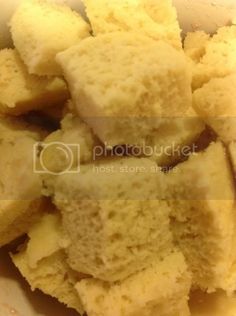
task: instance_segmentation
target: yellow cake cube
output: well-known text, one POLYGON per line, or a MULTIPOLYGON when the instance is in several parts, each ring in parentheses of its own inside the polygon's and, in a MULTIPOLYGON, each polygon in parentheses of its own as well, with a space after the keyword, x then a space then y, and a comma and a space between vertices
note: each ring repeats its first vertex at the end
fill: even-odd
POLYGON ((45 293, 57 299, 68 306, 68 307, 76 309, 79 313, 83 314, 83 308, 79 296, 74 287, 77 282, 81 279, 82 275, 71 270, 66 261, 66 256, 63 250, 63 234, 59 215, 55 213, 51 213, 43 216, 29 231, 29 240, 27 244, 22 247, 21 251, 17 254, 12 255, 12 260, 21 273, 31 286, 32 290, 39 289, 45 293))
POLYGON ((193 95, 193 105, 196 111, 208 125, 212 128, 222 141, 227 144, 235 140, 236 140, 236 109, 235 96, 236 74, 232 74, 223 78, 218 78, 212 79, 206 84, 201 88, 195 91, 193 95))
POLYGON ((193 69, 193 81, 192 85, 194 90, 201 87, 211 79, 224 77, 235 72, 236 70, 236 25, 223 27, 218 29, 217 33, 207 42, 205 49, 205 53, 200 60, 200 62, 193 69))
POLYGON ((41 153, 41 157, 44 165, 49 171, 56 172, 60 173, 67 169, 68 163, 72 163, 71 168, 77 166, 81 163, 92 161, 93 157, 93 149, 98 141, 90 129, 79 117, 70 113, 65 116, 61 122, 61 129, 54 132, 47 136, 44 142, 49 147, 41 153), (69 158, 64 155, 64 152, 60 153, 58 149, 60 145, 67 149, 71 155, 69 158))
POLYGON ((193 284, 205 290, 212 291, 216 289, 222 289, 230 293, 234 291, 236 287, 235 261, 236 257, 235 244, 235 192, 232 174, 225 149, 221 143, 217 142, 210 145, 205 151, 192 155, 189 160, 178 165, 170 173, 166 174, 165 184, 166 188, 162 198, 168 199, 168 204, 172 208, 171 215, 171 225, 175 242, 181 249, 193 274, 193 284))
POLYGON ((206 46, 210 39, 210 35, 203 31, 197 31, 195 32, 191 32, 187 33, 185 38, 184 41, 184 49, 185 53, 190 59, 196 63, 199 63, 202 57, 205 55, 206 51, 206 46))
POLYGON ((0 119, 0 149, 1 153, 0 158, 0 174, 1 184, 0 197, 1 201, 0 206, 0 247, 10 242, 21 235, 26 233, 30 226, 41 213, 43 208, 41 198, 41 180, 38 174, 34 173, 33 166, 33 146, 40 138, 39 133, 27 130, 25 125, 19 126, 21 124, 13 121, 8 123, 8 121, 0 119))
POLYGON ((80 173, 60 175, 54 182, 54 201, 63 216, 63 225, 71 242, 67 250, 70 266, 75 270, 106 281, 115 281, 124 279, 130 275, 145 268, 171 250, 172 244, 172 238, 169 227, 169 210, 165 201, 158 200, 158 192, 162 183, 162 174, 156 164, 148 159, 128 158, 114 159, 80 166, 80 173))
POLYGON ((32 110, 36 110, 51 106, 61 106, 69 97, 69 93, 66 85, 63 79, 54 77, 50 78, 44 77, 40 77, 33 75, 29 75, 26 68, 15 49, 5 49, 0 51, 0 87, 1 91, 0 98, 0 113, 14 115, 20 115, 32 110))
POLYGON ((92 131, 79 117, 71 113, 67 113, 61 122, 61 128, 48 135, 40 145, 41 149, 39 156, 41 162, 40 167, 43 172, 42 177, 44 183, 43 194, 46 196, 52 196, 55 177, 64 173, 71 172, 75 168, 79 173, 80 164, 91 162, 96 158, 95 152, 97 144, 99 149, 102 148, 92 131))
POLYGON ((178 23, 176 10, 171 0, 111 0, 113 1, 105 0, 83 0, 86 8, 86 12, 92 26, 93 32, 96 36, 101 34, 119 31, 133 31, 150 37, 156 40, 163 40, 179 49, 182 47, 180 35, 181 31, 178 23))
POLYGON ((206 127, 204 122, 197 114, 192 108, 182 117, 161 120, 163 121, 160 126, 157 130, 153 131, 151 135, 147 136, 146 140, 143 145, 143 151, 147 153, 146 156, 150 157, 152 160, 156 161, 159 166, 169 166, 177 163, 188 156, 191 152, 196 151, 196 142, 205 129, 206 127))
POLYGON ((71 10, 69 6, 50 3, 50 1, 44 0, 25 0, 19 5, 10 22, 10 28, 14 44, 24 62, 27 66, 30 74, 45 75, 49 75, 49 76, 61 74, 61 70, 55 59, 56 54, 78 43, 83 39, 89 36, 90 27, 77 12, 71 10))
POLYGON ((133 275, 121 282, 110 284, 93 278, 81 280, 76 286, 84 307, 89 316, 139 316, 189 316, 188 299, 191 281, 183 255, 178 252, 165 257, 163 261, 157 262, 143 271, 133 275))
POLYGON ((57 55, 57 60, 61 64, 76 106, 81 118, 85 120, 99 138, 108 146, 114 146, 118 144, 136 144, 142 142, 146 136, 151 134, 154 129, 158 128, 161 123, 160 118, 182 117, 192 105, 191 85, 191 74, 185 55, 162 41, 155 41, 145 36, 135 33, 116 32, 87 39, 75 46, 57 55))

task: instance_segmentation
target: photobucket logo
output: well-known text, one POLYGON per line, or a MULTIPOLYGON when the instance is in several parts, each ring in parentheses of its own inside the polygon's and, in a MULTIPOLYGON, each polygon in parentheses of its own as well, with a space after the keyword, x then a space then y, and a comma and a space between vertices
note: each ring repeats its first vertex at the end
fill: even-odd
POLYGON ((52 142, 48 143, 40 142, 36 142, 33 147, 33 167, 35 173, 43 174, 60 175, 68 173, 76 173, 80 172, 80 144, 66 144, 62 142, 52 142))
POLYGON ((183 146, 173 143, 168 145, 155 145, 153 146, 145 144, 137 145, 119 145, 111 148, 105 144, 105 146, 99 145, 95 146, 93 150, 93 161, 103 157, 143 157, 141 156, 148 157, 156 157, 156 158, 165 156, 166 157, 177 157, 181 158, 188 157, 191 153, 195 153, 197 150, 197 144, 187 145, 183 146))

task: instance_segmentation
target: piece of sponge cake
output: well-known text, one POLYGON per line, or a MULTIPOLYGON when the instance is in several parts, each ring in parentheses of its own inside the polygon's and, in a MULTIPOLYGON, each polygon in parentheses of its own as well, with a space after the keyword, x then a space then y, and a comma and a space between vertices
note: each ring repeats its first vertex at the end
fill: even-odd
POLYGON ((67 113, 61 122, 61 128, 48 135, 44 140, 40 154, 41 167, 43 172, 42 177, 44 185, 43 188, 43 194, 46 196, 51 196, 53 191, 55 176, 68 172, 75 171, 79 172, 80 164, 91 162, 95 159, 95 146, 99 144, 99 149, 102 149, 97 138, 95 136, 90 128, 77 116, 71 113, 67 113))
POLYGON ((175 241, 182 251, 186 258, 188 264, 193 273, 193 284, 205 290, 212 291, 216 289, 222 289, 230 293, 234 292, 236 285, 235 269, 234 265, 236 252, 234 248, 235 246, 235 193, 232 174, 226 151, 221 143, 217 142, 210 145, 205 151, 192 155, 189 160, 181 164, 177 165, 175 169, 166 175, 165 183, 166 187, 164 196, 168 201, 169 206, 172 208, 171 215, 171 225, 175 241))
POLYGON ((192 86, 194 90, 201 87, 211 79, 224 77, 235 72, 236 70, 236 25, 223 27, 218 29, 217 33, 207 42, 205 49, 205 53, 200 60, 200 62, 193 69, 193 79, 192 86))
POLYGON ((74 102, 81 118, 85 120, 102 142, 110 146, 114 146, 118 144, 133 144, 142 143, 147 135, 151 135, 152 131, 159 126, 161 122, 160 118, 182 117, 190 107, 192 103, 191 84, 191 74, 184 53, 176 50, 165 42, 155 41, 145 36, 135 33, 116 32, 86 39, 79 44, 57 55, 57 60, 61 65, 70 88, 74 102))
POLYGON ((88 316, 139 316, 186 316, 191 315, 188 306, 188 297, 191 283, 191 279, 183 256, 180 252, 176 252, 166 257, 161 261, 156 263, 144 270, 131 276, 123 281, 113 284, 109 284, 96 279, 85 279, 79 282, 76 287, 88 316))
POLYGON ((1 200, 0 209, 0 247, 5 246, 19 237, 27 233, 30 228, 42 215, 45 209, 45 203, 46 203, 44 199, 38 199, 33 201, 27 200, 1 200))
POLYGON ((193 95, 193 105, 196 111, 202 118, 214 131, 218 135, 221 140, 227 144, 235 140, 236 140, 236 104, 235 100, 236 96, 235 88, 236 84, 236 74, 232 74, 223 78, 216 78, 212 79, 201 88, 195 91, 193 95))
POLYGON ((191 32, 187 33, 185 38, 184 41, 184 49, 185 53, 192 61, 196 63, 200 62, 201 58, 205 55, 206 51, 206 46, 208 42, 210 39, 210 35, 203 31, 198 31, 194 32, 191 32))
POLYGON ((60 150, 58 150, 60 144, 71 151, 72 157, 70 157, 72 164, 71 168, 78 166, 81 163, 86 163, 92 161, 93 155, 93 149, 95 145, 98 141, 92 132, 92 131, 79 117, 70 113, 65 116, 61 122, 61 128, 47 136, 44 142, 46 145, 50 145, 45 151, 41 153, 43 161, 44 166, 50 171, 57 173, 62 172, 67 169, 68 165, 68 160, 63 151, 60 156, 60 150))
POLYGON ((12 260, 21 273, 31 286, 32 290, 39 289, 45 293, 57 299, 68 306, 75 309, 82 314, 83 310, 79 297, 74 287, 77 282, 81 279, 82 275, 76 273, 70 269, 66 261, 66 256, 63 250, 63 235, 59 215, 55 213, 51 213, 43 216, 29 231, 29 241, 21 250, 18 254, 12 255, 12 260))
POLYGON ((143 145, 143 150, 145 154, 153 160, 156 161, 159 166, 169 166, 177 163, 188 156, 192 152, 196 150, 196 142, 205 129, 206 127, 204 122, 196 113, 191 107, 190 110, 182 117, 163 119, 161 125, 157 130, 153 131, 151 135, 147 136, 145 143, 143 145))
POLYGON ((45 75, 57 75, 61 73, 61 70, 55 59, 56 54, 78 43, 84 38, 89 36, 90 27, 77 12, 71 10, 69 6, 50 3, 50 1, 44 0, 25 0, 19 5, 10 22, 11 32, 14 44, 24 62, 27 66, 30 74, 45 75))
POLYGON ((41 180, 38 174, 34 173, 33 166, 33 162, 34 158, 33 153, 33 146, 40 138, 40 134, 26 129, 25 125, 18 128, 19 122, 14 125, 14 120, 8 123, 7 120, 0 119, 0 149, 1 153, 0 158, 0 177, 1 181, 0 192, 0 197, 1 201, 0 206, 0 247, 8 243, 22 234, 26 233, 30 225, 42 210, 41 191, 41 180))
POLYGON ((61 106, 69 97, 69 93, 66 85, 63 79, 52 77, 53 78, 40 77, 33 75, 29 75, 26 67, 20 58, 16 50, 12 49, 4 49, 0 51, 0 87, 1 91, 0 98, 0 113, 14 115, 20 115, 32 110, 35 110, 50 106, 61 106))
POLYGON ((86 12, 92 26, 93 32, 96 36, 101 34, 119 31, 125 31, 129 32, 132 31, 149 36, 155 40, 163 40, 177 48, 181 48, 180 28, 178 23, 176 10, 172 4, 172 0, 111 0, 113 1, 105 0, 83 0, 86 8, 86 12))
POLYGON ((158 192, 162 183, 162 174, 154 162, 147 159, 127 158, 103 161, 82 165, 79 173, 62 175, 54 180, 54 201, 62 214, 64 228, 71 242, 67 249, 69 263, 74 270, 91 275, 96 278, 111 282, 124 279, 130 275, 147 267, 154 261, 160 258, 172 249, 172 238, 169 226, 169 210, 165 201, 158 200, 158 192), (161 181, 159 185, 157 179, 161 181))
POLYGON ((7 200, 22 199, 31 200, 40 197, 41 191, 41 181, 39 175, 35 173, 33 168, 34 162, 34 146, 40 139, 40 134, 31 132, 27 130, 19 130, 11 129, 11 125, 5 124, 4 120, 2 125, 0 119, 0 130, 1 132, 0 137, 1 141, 0 145, 2 154, 0 157, 1 192, 1 199, 7 200))

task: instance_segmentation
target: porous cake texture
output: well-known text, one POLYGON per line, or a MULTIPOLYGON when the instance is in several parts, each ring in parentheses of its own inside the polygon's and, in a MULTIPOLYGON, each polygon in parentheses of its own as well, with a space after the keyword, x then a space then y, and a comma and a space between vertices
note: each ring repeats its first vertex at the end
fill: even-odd
POLYGON ((40 153, 40 159, 41 163, 40 167, 45 171, 42 175, 42 179, 44 184, 43 189, 43 194, 50 197, 53 193, 54 182, 56 177, 61 174, 77 170, 79 173, 80 165, 91 162, 95 159, 96 146, 103 151, 103 147, 102 147, 90 128, 77 116, 71 113, 67 113, 61 122, 61 128, 50 134, 44 139, 43 147, 40 153))
POLYGON ((10 28, 14 44, 24 62, 27 66, 30 74, 45 75, 51 76, 61 74, 61 70, 55 59, 56 54, 78 43, 83 39, 90 35, 90 27, 77 12, 71 10, 69 6, 54 4, 52 2, 45 0, 25 0, 19 5, 10 22, 10 28))
POLYGON ((0 51, 0 87, 1 91, 0 98, 0 113, 4 114, 17 115, 23 114, 32 110, 36 110, 52 106, 61 106, 69 97, 69 93, 66 85, 63 79, 55 77, 50 78, 44 77, 40 77, 33 75, 29 75, 26 67, 20 58, 16 50, 14 49, 4 49, 0 51))
POLYGON ((200 62, 193 69, 193 79, 192 86, 194 90, 201 87, 211 79, 224 77, 235 72, 236 70, 236 25, 223 27, 218 29, 217 33, 207 42, 205 49, 205 53, 200 60, 200 62))
POLYGON ((154 162, 147 159, 129 158, 104 161, 80 166, 80 173, 74 174, 65 174, 57 178, 54 183, 54 201, 62 214, 64 227, 71 242, 67 249, 69 263, 74 270, 87 274, 102 280, 111 282, 125 279, 130 275, 147 267, 156 260, 161 258, 172 249, 172 237, 169 227, 169 209, 166 202, 158 199, 158 193, 162 184, 161 179, 163 175, 154 162))
POLYGON ((165 42, 155 41, 145 36, 135 33, 116 32, 86 39, 79 44, 57 55, 57 60, 62 67, 65 77, 68 82, 72 96, 79 114, 88 124, 99 138, 110 147, 119 144, 135 144, 143 142, 146 136, 152 134, 153 130, 161 124, 160 118, 182 117, 191 106, 192 102, 191 85, 191 73, 184 53, 176 50, 165 42))
POLYGON ((212 79, 201 88, 195 91, 193 95, 193 105, 196 111, 203 120, 212 128, 222 141, 228 144, 236 139, 236 114, 235 93, 236 77, 236 73, 222 78, 216 78, 212 79))
POLYGON ((27 200, 1 200, 0 203, 0 247, 5 246, 19 237, 26 234, 33 224, 43 215, 45 202, 43 199, 38 199, 33 201, 27 200))
POLYGON ((206 46, 210 39, 210 34, 207 33, 203 31, 198 31, 194 32, 188 32, 184 40, 184 49, 185 53, 192 61, 196 63, 200 62, 201 58, 205 55, 206 51, 206 46))
POLYGON ((140 316, 189 316, 188 298, 191 282, 190 274, 188 272, 184 257, 180 252, 176 252, 164 258, 164 260, 156 263, 146 269, 131 276, 121 282, 111 284, 92 278, 83 280, 77 283, 76 287, 88 316, 131 316, 135 315, 140 316))
POLYGON ((221 143, 217 142, 210 145, 205 151, 195 154, 187 161, 177 166, 173 171, 166 175, 165 183, 166 187, 164 196, 169 200, 169 205, 172 209, 171 214, 171 225, 175 241, 182 251, 193 274, 193 285, 212 292, 216 289, 222 289, 231 294, 235 289, 235 269, 234 265, 236 252, 234 248, 235 242, 235 192, 231 169, 226 153, 225 149, 221 143))
POLYGON ((200 136, 206 128, 204 121, 200 118, 191 107, 188 112, 182 117, 170 118, 162 120, 162 122, 160 126, 157 130, 153 131, 151 135, 147 137, 143 145, 143 152, 149 157, 153 160, 157 162, 158 165, 163 167, 168 166, 175 164, 179 162, 183 159, 186 159, 190 153, 196 151, 196 143, 200 136))
POLYGON ((38 289, 51 296, 54 297, 69 307, 77 310, 82 315, 84 311, 79 296, 74 287, 77 282, 81 279, 82 275, 72 271, 66 261, 66 256, 63 250, 63 244, 62 229, 59 215, 52 213, 43 216, 29 231, 29 240, 27 244, 23 246, 19 253, 12 255, 12 260, 23 276, 28 282, 33 290, 38 289))
POLYGON ((146 35, 155 40, 162 40, 170 44, 179 49, 182 48, 180 33, 181 32, 177 18, 176 10, 171 0, 167 0, 163 1, 159 0, 100 0, 95 1, 93 0, 83 0, 86 8, 86 12, 92 26, 93 33, 97 36, 105 33, 109 33, 118 31, 137 32, 140 34, 146 35))
POLYGON ((33 172, 33 146, 40 138, 40 134, 26 129, 25 125, 21 125, 20 123, 14 124, 14 121, 7 121, 0 119, 0 152, 1 150, 0 161, 1 187, 0 194, 0 247, 10 242, 21 235, 26 233, 30 226, 38 217, 42 210, 41 205, 41 181, 39 176, 33 172))
POLYGON ((47 136, 43 143, 48 144, 53 144, 48 147, 42 155, 44 166, 46 166, 48 170, 55 172, 59 172, 63 171, 67 168, 68 164, 68 157, 64 155, 65 153, 58 151, 58 146, 61 143, 62 146, 69 150, 72 156, 70 157, 72 164, 72 168, 77 166, 81 163, 91 162, 93 158, 93 149, 97 142, 99 143, 92 131, 79 117, 69 113, 62 119, 61 124, 61 128, 47 136))

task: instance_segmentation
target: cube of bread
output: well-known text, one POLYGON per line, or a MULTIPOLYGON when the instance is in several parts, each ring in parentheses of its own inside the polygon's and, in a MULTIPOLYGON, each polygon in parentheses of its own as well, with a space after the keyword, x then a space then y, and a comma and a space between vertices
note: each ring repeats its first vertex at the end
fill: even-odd
POLYGON ((210 34, 208 34, 203 31, 198 31, 194 32, 191 32, 187 33, 187 34, 184 41, 184 50, 186 55, 193 61, 197 63, 199 63, 202 57, 205 55, 206 51, 206 46, 210 39, 210 34))
POLYGON ((236 74, 232 74, 223 78, 216 78, 212 79, 206 84, 201 88, 195 91, 193 97, 193 105, 196 111, 215 132, 224 143, 229 143, 236 140, 236 105, 235 96, 236 74))
POLYGON ((48 214, 41 218, 41 220, 32 227, 29 232, 29 241, 21 250, 18 254, 12 255, 12 260, 21 273, 31 286, 32 290, 39 289, 45 293, 57 299, 68 306, 75 309, 82 314, 83 310, 79 297, 74 287, 74 286, 81 278, 81 276, 70 269, 66 261, 66 256, 62 248, 63 246, 63 238, 59 214, 51 213, 53 214, 48 214))
POLYGON ((42 215, 44 211, 45 205, 45 199, 36 199, 32 201, 28 200, 1 200, 0 209, 0 247, 5 246, 19 237, 27 233, 30 228, 42 215))
POLYGON ((50 3, 50 1, 45 0, 26 0, 21 3, 14 14, 10 22, 10 28, 14 44, 24 62, 27 66, 30 74, 45 75, 51 76, 61 74, 61 70, 55 59, 56 54, 76 44, 89 35, 90 27, 77 12, 71 10, 69 6, 50 3))
POLYGON ((199 63, 193 69, 193 81, 192 85, 194 90, 201 87, 211 79, 217 77, 224 77, 236 71, 236 26, 227 26, 225 27, 219 28, 217 33, 207 42, 205 55, 204 53, 199 63))
POLYGON ((62 175, 54 180, 54 202, 62 213, 64 227, 71 242, 67 250, 70 266, 75 270, 105 281, 111 282, 124 279, 130 275, 145 268, 171 250, 172 244, 172 238, 169 228, 169 210, 165 201, 161 201, 157 199, 162 181, 162 174, 154 162, 147 159, 128 158, 103 161, 81 166, 80 173, 62 175))
POLYGON ((33 147, 36 141, 40 139, 40 135, 36 132, 28 130, 24 130, 24 126, 18 129, 18 126, 14 124, 14 121, 8 124, 7 120, 5 121, 0 120, 0 152, 2 153, 0 156, 0 174, 1 184, 0 197, 1 201, 0 206, 0 246, 3 246, 26 232, 30 225, 38 216, 42 212, 41 203, 41 180, 38 174, 34 173, 33 166, 33 147))
POLYGON ((42 109, 42 108, 55 105, 55 106, 59 106, 65 102, 69 97, 69 93, 65 83, 61 78, 42 78, 33 75, 29 75, 26 67, 21 60, 16 50, 10 49, 5 49, 0 51, 0 86, 1 90, 0 99, 0 113, 14 115, 20 115, 32 110, 42 109))
POLYGON ((206 151, 195 154, 187 161, 177 166, 173 171, 166 175, 165 183, 166 187, 165 193, 163 197, 169 200, 168 204, 172 208, 171 215, 171 225, 175 241, 182 251, 193 274, 193 284, 205 290, 212 291, 216 289, 222 289, 232 293, 236 287, 236 278, 234 265, 236 252, 234 248, 235 246, 235 197, 233 180, 229 162, 227 158, 225 149, 221 143, 212 143, 206 151))
POLYGON ((65 76, 69 84, 73 99, 80 115, 94 131, 97 136, 108 146, 114 146, 118 144, 135 144, 140 143, 160 125, 160 117, 182 117, 190 107, 192 100, 190 84, 191 76, 184 54, 176 50, 164 42, 156 41, 136 33, 117 32, 86 39, 78 45, 71 48, 57 55, 57 59, 64 71, 65 76))
POLYGON ((188 297, 191 283, 190 276, 187 270, 187 266, 183 256, 180 252, 176 252, 163 259, 163 261, 157 262, 143 271, 133 275, 121 282, 113 284, 109 284, 99 280, 91 278, 80 281, 76 286, 84 307, 89 316, 131 316, 135 315, 150 316, 185 316, 190 315, 188 304, 188 297))
POLYGON ((236 177, 236 142, 232 142, 229 146, 229 150, 231 161, 235 175, 236 177))
POLYGON ((148 36, 156 40, 162 40, 172 45, 177 48, 182 48, 180 33, 181 32, 177 18, 177 14, 171 0, 134 0, 115 0, 111 1, 107 0, 83 0, 86 7, 86 12, 92 26, 94 35, 98 35, 118 31, 133 31, 148 36))

